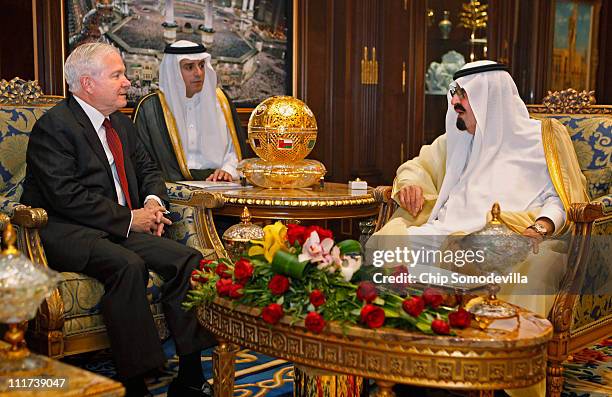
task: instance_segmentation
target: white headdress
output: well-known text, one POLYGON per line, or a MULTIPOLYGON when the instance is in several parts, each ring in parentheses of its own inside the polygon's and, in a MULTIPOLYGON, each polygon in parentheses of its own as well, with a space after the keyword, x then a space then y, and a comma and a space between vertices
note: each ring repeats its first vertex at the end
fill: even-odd
MULTIPOLYGON (((184 40, 180 40, 167 47, 160 66, 159 81, 160 90, 164 93, 168 105, 174 116, 183 147, 186 153, 197 152, 206 160, 204 164, 198 164, 199 168, 222 168, 225 155, 232 144, 222 110, 216 96, 217 76, 211 64, 211 57, 203 45, 184 40), (195 60, 205 60, 205 78, 202 90, 190 98, 186 98, 186 87, 181 74, 179 62, 184 59, 195 60), (190 142, 187 138, 187 129, 184 109, 189 100, 195 105, 196 125, 198 132, 198 139, 190 142)), ((226 169, 230 173, 236 172, 234 167, 233 171, 226 169)), ((188 165, 192 167, 187 157, 188 165)))

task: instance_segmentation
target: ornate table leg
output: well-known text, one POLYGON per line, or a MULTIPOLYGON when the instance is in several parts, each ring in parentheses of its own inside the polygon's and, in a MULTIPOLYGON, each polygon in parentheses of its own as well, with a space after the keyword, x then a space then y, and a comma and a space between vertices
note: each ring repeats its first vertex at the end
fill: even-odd
POLYGON ((237 346, 222 340, 218 340, 218 346, 214 349, 212 357, 213 363, 214 389, 214 395, 217 397, 232 397, 234 393, 234 374, 235 376, 234 362, 235 354, 238 350, 237 346))
POLYGON ((494 397, 494 390, 471 390, 473 391, 469 391, 468 396, 471 397, 494 397))
POLYGON ((377 217, 372 217, 358 222, 359 228, 361 233, 359 238, 359 242, 364 246, 373 233, 376 226, 377 217))
POLYGON ((350 397, 361 397, 364 387, 364 379, 358 376, 341 374, 317 369, 301 365, 294 365, 294 397, 335 397, 339 396, 350 397))
POLYGON ((378 387, 378 391, 377 392, 376 397, 395 397, 395 394, 392 389, 395 383, 388 381, 376 380, 376 383, 378 387))
POLYGON ((563 368, 560 362, 558 361, 549 360, 546 370, 546 397, 560 397, 563 387, 564 380, 563 375, 563 368))

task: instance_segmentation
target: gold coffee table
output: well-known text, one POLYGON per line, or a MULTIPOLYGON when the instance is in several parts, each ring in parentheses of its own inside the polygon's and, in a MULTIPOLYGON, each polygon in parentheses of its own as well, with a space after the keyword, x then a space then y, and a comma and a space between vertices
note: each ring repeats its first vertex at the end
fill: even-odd
POLYGON ((493 396, 493 390, 527 387, 545 379, 547 343, 552 335, 552 326, 549 321, 521 308, 518 319, 501 320, 492 323, 489 330, 483 331, 473 328, 457 331, 458 336, 435 336, 386 328, 374 330, 350 326, 345 334, 337 324, 330 324, 324 332, 318 335, 307 331, 302 321, 290 326, 289 318, 272 327, 261 319, 260 310, 241 306, 234 307, 233 302, 217 298, 212 304, 198 306, 197 313, 200 323, 217 337, 219 344, 212 355, 216 397, 228 397, 233 395, 234 383, 234 355, 237 345, 306 366, 343 374, 356 375, 376 380, 379 396, 393 396, 392 387, 398 383, 448 389, 472 390, 481 396, 493 396))

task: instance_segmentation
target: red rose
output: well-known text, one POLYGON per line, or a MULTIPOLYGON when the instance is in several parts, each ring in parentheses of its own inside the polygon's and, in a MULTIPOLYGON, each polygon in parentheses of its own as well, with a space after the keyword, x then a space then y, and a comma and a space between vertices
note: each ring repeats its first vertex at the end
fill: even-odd
POLYGON ((288 290, 289 286, 289 279, 282 275, 277 274, 271 278, 268 284, 268 288, 269 288, 273 295, 282 295, 288 290))
POLYGON ((215 269, 215 273, 221 277, 222 278, 231 278, 231 274, 227 271, 229 270, 228 266, 223 263, 218 263, 217 267, 215 269))
POLYGON ((315 312, 309 312, 305 319, 305 325, 308 330, 312 332, 317 334, 321 332, 325 327, 326 323, 323 317, 319 313, 315 312))
POLYGON ((289 244, 293 246, 296 240, 300 245, 303 245, 306 239, 305 232, 307 227, 301 225, 293 224, 287 224, 287 237, 289 244))
POLYGON ((312 232, 316 231, 321 241, 327 238, 333 239, 333 234, 330 230, 322 228, 316 225, 312 225, 307 227, 305 233, 305 238, 309 238, 312 232))
POLYGON ((360 314, 362 322, 366 324, 370 328, 380 328, 384 324, 385 318, 385 314, 383 309, 375 305, 367 304, 362 309, 360 314))
POLYGON ((242 284, 236 283, 232 284, 229 288, 229 296, 232 298, 236 299, 240 298, 244 295, 244 291, 243 290, 244 286, 242 284))
POLYGON ((206 283, 208 280, 208 278, 207 278, 201 274, 201 271, 194 269, 191 274, 191 278, 192 284, 197 283, 206 283))
POLYGON ((199 269, 207 272, 211 270, 211 268, 209 265, 213 263, 213 260, 201 259, 199 263, 199 269))
POLYGON ((460 308, 455 312, 449 313, 448 318, 450 326, 458 328, 468 328, 471 324, 471 316, 469 312, 462 308, 460 308))
POLYGON ((376 299, 377 295, 377 291, 375 286, 370 282, 365 281, 360 283, 357 289, 356 294, 357 298, 361 301, 366 301, 364 302, 370 303, 376 299))
POLYGON ((228 296, 230 292, 230 289, 232 285, 232 279, 222 278, 217 281, 216 286, 217 292, 219 296, 228 296))
POLYGON ((315 307, 318 307, 324 304, 326 300, 325 296, 323 292, 317 289, 312 291, 309 296, 310 303, 315 307))
POLYGON ((431 327, 433 331, 437 334, 443 335, 447 335, 450 334, 450 328, 449 323, 445 321, 440 319, 437 319, 432 321, 431 327))
POLYGON ((402 303, 402 307, 405 312, 414 317, 418 317, 424 310, 425 304, 424 300, 420 297, 415 296, 415 297, 405 299, 402 303))
POLYGON ((426 304, 435 309, 436 308, 442 304, 444 297, 443 298, 442 292, 434 288, 427 288, 423 293, 422 297, 424 300, 426 304))
POLYGON ((279 320, 284 316, 283 308, 279 304, 273 303, 265 307, 262 312, 262 317, 265 322, 273 325, 279 322, 279 320))
POLYGON ((241 259, 236 262, 234 269, 234 276, 236 280, 246 281, 251 278, 253 274, 254 268, 252 264, 249 260, 245 259, 241 259))
POLYGON ((408 274, 409 276, 409 272, 406 266, 398 266, 394 268, 394 269, 391 275, 394 277, 394 281, 391 287, 395 290, 399 292, 403 292, 410 284, 408 274))

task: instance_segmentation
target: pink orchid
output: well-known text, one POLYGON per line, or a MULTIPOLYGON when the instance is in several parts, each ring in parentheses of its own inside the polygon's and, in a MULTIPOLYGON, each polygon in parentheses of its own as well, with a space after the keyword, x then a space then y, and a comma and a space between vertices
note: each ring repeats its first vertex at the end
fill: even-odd
POLYGON ((311 262, 320 262, 325 260, 324 257, 326 255, 330 255, 330 252, 334 244, 333 240, 330 238, 326 238, 322 241, 320 241, 320 237, 316 231, 313 231, 307 239, 304 244, 302 248, 302 252, 297 259, 301 262, 307 260, 311 262))
POLYGON ((328 254, 323 254, 323 259, 319 263, 317 267, 320 270, 327 270, 328 273, 334 273, 342 264, 342 260, 340 254, 340 249, 335 245, 328 254))

